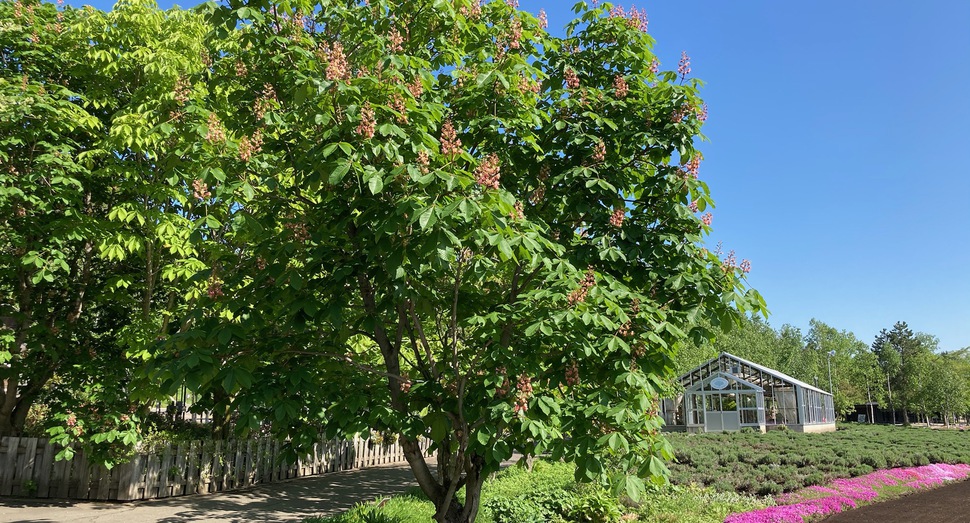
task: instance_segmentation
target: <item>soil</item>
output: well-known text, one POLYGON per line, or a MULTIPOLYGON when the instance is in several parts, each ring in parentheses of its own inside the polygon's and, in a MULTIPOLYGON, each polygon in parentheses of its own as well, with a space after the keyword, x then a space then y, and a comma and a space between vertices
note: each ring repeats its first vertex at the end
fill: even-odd
POLYGON ((824 519, 824 523, 970 523, 970 480, 947 485, 930 490, 918 492, 897 499, 843 512, 824 519))

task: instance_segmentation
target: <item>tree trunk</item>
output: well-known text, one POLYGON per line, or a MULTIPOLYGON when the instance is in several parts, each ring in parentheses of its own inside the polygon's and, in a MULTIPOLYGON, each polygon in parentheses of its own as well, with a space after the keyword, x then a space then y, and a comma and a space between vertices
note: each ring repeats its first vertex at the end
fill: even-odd
POLYGON ((18 436, 20 431, 16 431, 13 424, 12 416, 8 413, 0 413, 0 437, 18 436))
POLYGON ((211 427, 213 439, 220 440, 228 439, 230 433, 231 419, 231 415, 228 404, 229 396, 223 389, 217 387, 213 394, 213 402, 211 427))
POLYGON ((28 413, 34 402, 35 395, 17 398, 9 405, 5 403, 0 410, 0 437, 7 436, 18 436, 22 435, 28 413))
POLYGON ((903 425, 907 427, 911 425, 911 422, 910 422, 908 409, 904 407, 902 411, 903 417, 903 425))
POLYGON ((441 498, 435 500, 436 512, 434 518, 437 523, 475 523, 479 511, 482 487, 485 479, 481 472, 483 463, 482 459, 476 456, 472 456, 469 467, 465 470, 465 501, 463 505, 453 496, 447 501, 441 498), (447 502, 447 507, 441 505, 447 502))
POLYGON ((2 396, 0 396, 0 437, 9 436, 19 436, 22 426, 19 431, 14 424, 14 414, 17 404, 17 396, 19 380, 15 378, 10 378, 3 381, 2 396))

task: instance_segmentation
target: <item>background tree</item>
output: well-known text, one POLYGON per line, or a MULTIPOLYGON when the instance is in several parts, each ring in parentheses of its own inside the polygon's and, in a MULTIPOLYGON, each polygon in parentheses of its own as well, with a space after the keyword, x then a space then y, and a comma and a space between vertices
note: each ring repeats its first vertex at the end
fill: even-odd
POLYGON ((205 138, 184 146, 196 152, 206 189, 205 220, 194 222, 191 239, 211 260, 207 294, 196 303, 185 330, 158 353, 159 377, 176 386, 181 380, 240 414, 241 427, 254 429, 270 416, 274 433, 290 435, 294 453, 315 441, 318 429, 345 435, 373 429, 398 434, 419 485, 436 506, 436 521, 474 521, 483 479, 516 451, 576 461, 582 479, 607 481, 635 497, 644 488, 641 477, 662 477, 669 450, 659 432, 658 401, 677 348, 690 333, 710 334, 698 321, 706 317, 715 329, 737 321, 738 310, 764 311, 762 298, 743 286, 745 266, 701 249, 710 223, 708 187, 696 177, 701 158, 693 143, 706 116, 685 55, 678 72, 658 72, 644 18, 580 4, 563 40, 547 35, 542 20, 500 2, 462 1, 328 1, 279 5, 255 2, 210 8, 223 36, 238 31, 207 71, 188 80, 218 86, 188 110, 207 114, 205 138), (416 441, 428 437, 437 453, 438 473, 432 474, 416 441))
POLYGON ((854 405, 868 402, 865 376, 869 369, 865 354, 869 351, 866 343, 859 340, 850 332, 844 330, 840 331, 816 319, 811 319, 806 347, 813 355, 814 364, 813 368, 814 376, 818 376, 821 388, 829 390, 829 379, 831 381, 836 413, 843 414, 854 411, 854 405))
POLYGON ((925 361, 923 357, 930 351, 908 327, 905 322, 897 322, 891 331, 883 329, 876 337, 872 345, 873 352, 877 355, 881 367, 888 377, 887 392, 890 388, 894 403, 891 408, 902 409, 904 425, 910 425, 909 412, 912 408, 920 386, 920 377, 925 361))
POLYGON ((203 70, 205 25, 202 16, 179 10, 161 12, 153 2, 120 2, 113 11, 60 9, 52 4, 0 1, 0 12, 13 24, 0 34, 3 57, 0 90, 8 103, 0 103, 0 172, 0 219, 6 220, 0 234, 0 313, 7 328, 0 351, 11 363, 1 368, 6 387, 0 415, 0 434, 19 434, 27 411, 42 393, 60 426, 51 428, 57 442, 133 443, 137 437, 135 406, 154 397, 145 382, 133 387, 133 371, 150 346, 179 324, 179 310, 205 287, 188 281, 204 267, 188 240, 193 214, 185 204, 192 191, 190 157, 172 147, 179 132, 197 133, 196 127, 177 129, 180 107, 189 98, 205 94, 178 88, 182 76, 203 70))

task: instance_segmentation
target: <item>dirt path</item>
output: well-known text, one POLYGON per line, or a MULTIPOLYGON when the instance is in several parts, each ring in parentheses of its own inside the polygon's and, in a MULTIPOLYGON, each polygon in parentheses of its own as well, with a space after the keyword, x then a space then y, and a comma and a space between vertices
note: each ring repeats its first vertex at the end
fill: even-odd
POLYGON ((825 518, 824 523, 970 523, 970 479, 927 491, 914 493, 895 500, 878 503, 825 518))
POLYGON ((353 507, 356 503, 370 501, 389 495, 400 493, 415 484, 410 469, 405 465, 387 466, 327 474, 260 486, 245 490, 201 496, 186 496, 177 498, 129 503, 67 502, 47 502, 32 500, 0 499, 0 522, 16 523, 65 522, 103 523, 133 523, 154 522, 161 523, 204 522, 233 523, 258 522, 298 522, 306 517, 335 514, 353 507))

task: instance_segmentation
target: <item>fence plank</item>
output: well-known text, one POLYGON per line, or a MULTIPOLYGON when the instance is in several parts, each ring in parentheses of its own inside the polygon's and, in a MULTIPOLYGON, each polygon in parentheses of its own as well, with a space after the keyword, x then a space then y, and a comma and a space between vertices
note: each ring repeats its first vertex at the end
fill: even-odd
POLYGON ((74 463, 70 460, 61 460, 56 462, 54 469, 56 480, 56 498, 67 499, 70 491, 70 481, 72 470, 74 463))
MULTIPOLYGON (((136 454, 129 463, 119 465, 111 470, 93 463, 83 451, 77 451, 72 460, 54 460, 58 447, 46 440, 4 437, 0 441, 0 495, 29 495, 67 499, 88 499, 129 501, 240 489, 249 485, 405 461, 400 443, 377 443, 369 439, 321 440, 312 445, 310 452, 289 464, 281 459, 286 443, 272 438, 256 438, 241 440, 184 442, 176 446, 167 442, 159 451, 136 454), (25 489, 29 479, 35 482, 37 491, 25 489)), ((429 442, 420 441, 419 448, 426 454, 429 442)))
POLYGON ((243 477, 245 469, 245 452, 246 446, 244 441, 237 440, 236 451, 234 459, 234 488, 240 488, 244 486, 243 481, 243 477))
POLYGON ((199 481, 199 453, 201 452, 200 443, 197 439, 190 443, 188 451, 187 472, 185 494, 193 494, 197 492, 199 481))
POLYGON ((255 476, 256 466, 258 463, 258 445, 259 441, 251 438, 247 442, 247 456, 246 463, 245 486, 249 486, 255 484, 255 476))
POLYGON ((130 462, 122 465, 119 472, 118 493, 117 500, 135 500, 140 498, 139 489, 143 484, 142 475, 142 469, 145 457, 141 454, 136 454, 130 462))
POLYGON ((227 440, 224 452, 223 467, 223 490, 229 490, 234 488, 234 476, 235 452, 237 444, 237 440, 227 440))
POLYGON ((172 447, 171 443, 166 443, 162 453, 162 457, 160 461, 159 470, 159 484, 157 498, 168 498, 171 494, 170 483, 171 469, 173 465, 172 454, 172 447))
POLYGON ((74 463, 72 467, 73 475, 76 479, 75 484, 74 498, 84 500, 89 499, 90 491, 90 469, 87 457, 87 453, 81 450, 73 458, 74 463))
POLYGON ((213 462, 212 455, 212 448, 213 442, 209 440, 201 442, 201 457, 199 467, 199 480, 196 492, 202 494, 211 492, 210 488, 212 479, 213 462))
POLYGON ((213 449, 212 464, 213 489, 209 492, 219 492, 223 491, 225 487, 224 468, 225 457, 224 456, 223 441, 221 440, 216 441, 213 449))
POLYGON ((108 498, 112 476, 112 471, 101 465, 99 465, 92 470, 97 474, 95 477, 97 488, 95 496, 97 500, 107 500, 108 498))
POLYGON ((184 442, 178 444, 174 467, 175 477, 172 481, 172 496, 182 496, 185 492, 186 462, 188 451, 188 445, 184 442))
POLYGON ((36 468, 37 475, 38 493, 38 497, 46 498, 51 496, 51 479, 54 473, 53 467, 54 445, 45 440, 40 440, 40 444, 43 448, 43 452, 37 470, 36 468))
POLYGON ((36 495, 36 481, 34 478, 34 470, 37 459, 37 452, 38 438, 23 438, 22 444, 23 452, 18 458, 18 480, 15 486, 15 491, 18 491, 20 496, 32 496, 36 495), (27 490, 28 481, 33 482, 33 489, 27 490))
POLYGON ((20 437, 5 437, 1 443, 5 443, 3 459, 0 462, 0 495, 7 496, 11 495, 16 463, 16 459, 19 448, 20 437))
POLYGON ((283 479, 280 461, 280 446, 278 441, 274 440, 272 443, 272 462, 271 477, 273 482, 283 479))
POLYGON ((157 452, 153 452, 147 456, 145 471, 145 491, 143 499, 157 499, 159 495, 160 484, 159 481, 161 459, 157 452))

